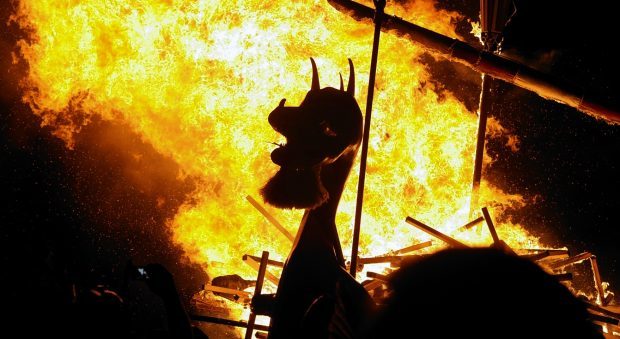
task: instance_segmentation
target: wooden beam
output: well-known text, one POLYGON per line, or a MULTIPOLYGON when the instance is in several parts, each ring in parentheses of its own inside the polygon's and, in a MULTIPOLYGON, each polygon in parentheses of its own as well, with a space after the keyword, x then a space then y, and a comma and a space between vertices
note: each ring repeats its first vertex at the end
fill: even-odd
POLYGON ((362 286, 368 291, 370 291, 385 284, 385 282, 380 280, 375 279, 368 283, 362 286))
POLYGON ((374 272, 368 272, 366 273, 367 277, 372 278, 376 280, 380 280, 381 281, 386 282, 389 280, 387 276, 385 275, 374 272))
POLYGON ((608 324, 616 326, 620 326, 620 320, 610 317, 602 315, 590 313, 589 316, 592 321, 600 325, 603 324, 608 324))
MULTIPOLYGON (((268 261, 268 265, 283 268, 284 264, 283 262, 278 261, 269 259, 268 261)), ((260 259, 259 257, 247 254, 246 254, 241 258, 245 261, 248 257, 253 260, 257 262, 260 262, 261 257, 260 259)))
MULTIPOLYGON (((243 261, 251 267, 258 271, 260 267, 260 263, 256 261, 250 257, 244 255, 243 257, 243 261)), ((276 286, 278 286, 279 282, 279 278, 274 275, 268 271, 266 271, 265 276, 268 280, 276 286)))
POLYGON ((220 293, 233 295, 243 299, 246 299, 247 301, 251 300, 252 294, 249 292, 233 289, 217 286, 209 284, 204 284, 203 289, 208 291, 220 293))
MULTIPOLYGON (((193 314, 189 316, 192 321, 206 322, 230 326, 247 328, 247 323, 242 321, 238 321, 227 319, 208 316, 202 315, 193 315, 193 314)), ((267 326, 255 324, 253 329, 264 331, 268 331, 269 327, 267 326)))
POLYGON ((569 251, 565 249, 521 249, 518 251, 524 251, 533 252, 521 255, 519 257, 527 258, 534 261, 543 260, 547 261, 552 260, 564 259, 569 257, 569 251))
POLYGON ((599 270, 596 255, 595 257, 594 255, 590 257, 590 260, 594 277, 595 285, 596 289, 598 293, 598 300, 601 305, 606 306, 606 301, 602 284, 602 281, 599 270))
POLYGON ((573 279, 573 277, 572 273, 563 273, 559 274, 554 274, 553 276, 560 281, 569 281, 573 279))
POLYGON ((466 245, 450 237, 419 221, 409 216, 406 218, 406 222, 412 225, 428 234, 433 236, 445 242, 450 246, 456 248, 469 248, 466 245))
POLYGON ((430 255, 428 254, 425 254, 421 255, 413 255, 401 256, 402 260, 397 262, 394 262, 390 263, 390 267, 399 268, 410 263, 416 262, 430 255))
POLYGON ((591 302, 585 302, 587 308, 591 311, 597 312, 607 316, 612 317, 618 319, 620 319, 620 313, 617 313, 609 310, 599 305, 595 304, 591 302))
POLYGON ((469 230, 483 221, 484 221, 484 217, 481 216, 473 220, 458 228, 457 229, 457 230, 461 230, 465 229, 469 230))
MULTIPOLYGON (((260 262, 257 279, 255 287, 254 296, 259 296, 262 292, 262 288, 265 277, 268 262, 269 258, 269 252, 263 250, 260 262)), ((245 335, 245 339, 251 339, 254 328, 256 317, 256 313, 252 312, 251 311, 248 321, 245 335)))
POLYGON ((407 255, 403 256, 384 256, 378 257, 360 258, 359 260, 360 264, 364 265, 371 264, 390 263, 392 267, 400 267, 402 263, 408 260, 418 260, 424 257, 424 255, 407 255))
POLYGON ((588 252, 584 252, 575 256, 549 263, 548 267, 555 270, 556 269, 569 265, 580 262, 589 258, 592 257, 592 254, 588 252))
POLYGON ((549 252, 551 256, 560 255, 569 255, 569 250, 565 249, 537 249, 525 248, 527 249, 522 249, 523 251, 536 252, 536 253, 545 251, 549 252))
POLYGON ((493 239, 494 244, 498 247, 502 246, 502 242, 500 240, 496 231, 496 229, 489 213, 487 207, 483 207, 482 210, 483 216, 485 220, 491 235, 493 239))
POLYGON ((254 207, 273 225, 285 236, 293 243, 295 238, 294 238, 290 232, 274 217, 257 201, 249 195, 245 198, 254 207))
POLYGON ((541 260, 550 256, 550 252, 548 251, 544 251, 542 252, 530 254, 520 255, 519 257, 530 260, 535 261, 541 260))
POLYGON ((609 293, 605 298, 603 304, 603 305, 607 306, 614 298, 614 294, 613 293, 609 293))
POLYGON ((408 253, 432 246, 433 242, 432 240, 429 240, 424 242, 405 247, 394 251, 392 252, 396 255, 399 255, 408 253))
POLYGON ((376 257, 359 258, 359 263, 363 265, 369 264, 390 263, 398 262, 402 261, 404 257, 402 256, 380 256, 376 257))

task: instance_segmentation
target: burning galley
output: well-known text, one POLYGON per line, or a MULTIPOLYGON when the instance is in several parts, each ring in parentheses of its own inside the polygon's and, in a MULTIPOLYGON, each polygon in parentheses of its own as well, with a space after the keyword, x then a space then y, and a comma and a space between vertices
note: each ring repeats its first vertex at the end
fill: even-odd
MULTIPOLYGON (((522 64, 498 56, 502 29, 514 9, 510 1, 481 1, 482 50, 384 13, 386 1, 374 1, 375 9, 352 1, 329 0, 333 7, 361 22, 375 22, 364 123, 360 109, 355 101, 355 75, 353 63, 349 58, 349 78, 346 92, 341 75, 339 88, 321 88, 316 63, 311 57, 312 71, 311 89, 298 107, 285 106, 286 98, 269 115, 269 124, 287 139, 285 144, 277 144, 270 157, 280 168, 261 190, 264 200, 275 207, 306 209, 295 238, 260 203, 250 196, 245 197, 278 231, 292 242, 292 248, 285 262, 269 260, 269 252, 263 251, 261 257, 245 254, 242 260, 258 271, 253 294, 231 287, 241 279, 237 274, 218 277, 220 283, 206 284, 203 294, 195 300, 208 312, 210 304, 204 293, 212 292, 237 298, 251 309, 248 322, 237 321, 209 316, 196 316, 196 320, 246 328, 245 337, 250 338, 255 329, 257 337, 284 338, 301 336, 310 338, 331 337, 363 337, 365 324, 370 318, 359 314, 372 313, 375 307, 400 294, 391 292, 390 276, 404 263, 417 260, 430 254, 413 254, 438 243, 454 249, 469 249, 469 245, 410 216, 405 217, 407 223, 429 235, 431 240, 391 249, 383 254, 366 257, 358 256, 359 239, 371 120, 381 30, 401 36, 455 62, 462 63, 483 74, 479 108, 476 152, 469 215, 473 219, 450 233, 484 227, 492 239, 490 246, 509 255, 524 258, 538 265, 558 281, 571 283, 572 273, 564 270, 569 266, 587 261, 591 270, 596 293, 587 303, 590 319, 608 334, 617 334, 620 315, 607 306, 614 297, 602 283, 596 256, 587 252, 571 256, 568 249, 514 248, 500 238, 488 208, 478 206, 485 136, 489 106, 487 102, 491 81, 496 78, 530 90, 546 98, 559 101, 614 124, 620 122, 620 112, 585 96, 584 92, 522 64), (337 208, 360 144, 361 152, 351 256, 344 255, 336 224, 337 208), (261 290, 265 279, 271 282, 276 292, 264 294, 261 290), (263 325, 256 324, 257 315, 267 316, 263 325), (269 266, 281 271, 280 278, 269 272, 269 266), (353 279, 362 272, 362 285, 353 279)), ((384 331, 370 334, 382 336, 392 332, 384 331)))
MULTIPOLYGON (((448 248, 463 254, 492 249, 508 258, 530 263, 583 299, 590 320, 610 337, 620 332, 620 318, 611 288, 603 280, 595 252, 573 253, 568 248, 550 248, 503 214, 526 204, 522 195, 508 193, 483 177, 484 160, 495 160, 485 153, 485 142, 496 136, 511 138, 509 130, 491 116, 492 83, 506 82, 574 108, 590 116, 614 124, 620 123, 620 111, 584 89, 561 81, 522 62, 505 58, 500 52, 503 29, 515 9, 510 1, 481 0, 480 47, 460 41, 453 23, 456 13, 438 10, 428 1, 401 2, 332 0, 326 1, 245 1, 241 4, 189 1, 143 1, 138 7, 123 1, 102 2, 92 0, 71 7, 71 11, 43 2, 21 1, 13 20, 38 36, 20 44, 20 56, 29 63, 24 99, 48 127, 71 148, 82 128, 92 120, 121 121, 158 152, 178 164, 181 177, 193 178, 196 187, 167 224, 174 242, 192 262, 201 264, 211 279, 193 299, 192 319, 211 328, 236 328, 230 336, 289 338, 300 332, 309 337, 360 337, 370 323, 368 316, 399 292, 393 280, 403 268, 433 260, 433 254, 448 248), (457 63, 482 75, 481 90, 475 93, 478 115, 448 91, 417 60, 428 54, 440 61, 457 63)), ((499 291, 495 298, 505 301, 511 293, 499 291)), ((491 292, 492 274, 484 284, 491 292)), ((434 314, 449 324, 450 316, 434 314)))

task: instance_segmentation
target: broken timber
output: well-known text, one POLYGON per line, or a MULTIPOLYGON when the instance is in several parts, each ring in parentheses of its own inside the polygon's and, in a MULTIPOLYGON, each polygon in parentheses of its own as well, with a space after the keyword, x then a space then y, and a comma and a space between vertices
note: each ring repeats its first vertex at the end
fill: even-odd
POLYGON ((452 238, 447 235, 442 233, 427 225, 413 218, 408 216, 405 221, 428 234, 433 236, 445 242, 452 247, 457 248, 468 248, 468 246, 452 238))

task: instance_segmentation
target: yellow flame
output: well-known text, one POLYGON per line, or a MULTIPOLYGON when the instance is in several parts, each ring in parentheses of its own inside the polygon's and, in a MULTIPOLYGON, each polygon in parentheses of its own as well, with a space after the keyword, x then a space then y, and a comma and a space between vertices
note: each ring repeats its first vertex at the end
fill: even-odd
MULTIPOLYGON (((13 19, 30 32, 29 39, 19 42, 21 54, 29 65, 24 97, 37 115, 71 146, 73 135, 94 116, 124 122, 156 149, 177 162, 185 175, 198 181, 197 189, 170 223, 174 241, 180 243, 193 261, 203 264, 211 275, 238 273, 254 275, 240 260, 244 253, 259 255, 262 250, 269 250, 273 259, 286 258, 291 244, 243 198, 248 194, 258 197, 258 190, 277 168, 270 161, 271 142, 279 139, 267 123, 267 116, 283 97, 291 105, 298 105, 310 87, 310 57, 316 58, 323 86, 338 86, 338 72, 348 72, 347 57, 356 63, 357 102, 365 103, 373 26, 357 22, 330 7, 326 1, 314 1, 82 0, 21 0, 13 19)), ((382 35, 370 144, 360 255, 379 255, 429 238, 403 222, 407 214, 449 234, 468 221, 468 215, 477 117, 448 92, 439 96, 429 80, 427 67, 417 61, 423 51, 408 41, 388 35, 382 35)), ((388 11, 449 36, 457 37, 452 24, 458 14, 436 10, 431 1, 416 1, 408 5, 390 4, 388 11)), ((351 173, 337 219, 345 250, 350 246, 357 174, 351 173)), ((520 196, 510 195, 485 182, 481 200, 493 208, 496 218, 507 205, 523 203, 520 196)), ((520 225, 498 224, 498 233, 512 246, 534 246, 538 243, 520 225)), ((294 234, 302 212, 271 210, 274 215, 294 234)), ((488 245, 491 241, 487 233, 456 232, 454 236, 471 245, 488 245)))

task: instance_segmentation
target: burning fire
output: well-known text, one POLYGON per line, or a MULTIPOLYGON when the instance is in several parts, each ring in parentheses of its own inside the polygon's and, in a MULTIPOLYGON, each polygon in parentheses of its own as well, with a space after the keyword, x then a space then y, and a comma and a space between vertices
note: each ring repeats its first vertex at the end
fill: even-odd
MULTIPOLYGON (((330 7, 326 1, 266 1, 142 0, 138 1, 60 0, 20 0, 12 19, 30 34, 19 45, 19 56, 29 64, 29 73, 24 82, 24 99, 47 126, 71 148, 74 135, 94 117, 124 122, 162 154, 175 160, 183 171, 178 175, 195 179, 198 187, 170 223, 174 241, 182 245, 190 259, 202 264, 211 276, 234 273, 256 274, 240 262, 242 255, 270 251, 272 259, 286 258, 292 244, 246 201, 245 195, 254 195, 276 169, 268 156, 278 138, 267 122, 267 116, 283 97, 292 105, 297 105, 310 87, 310 57, 316 58, 323 86, 339 87, 338 73, 348 71, 347 57, 356 64, 358 102, 365 103, 372 36, 372 26, 358 23, 330 7)), ((388 35, 382 35, 370 145, 360 255, 379 255, 429 238, 405 223, 408 214, 470 245, 489 245, 492 241, 487 232, 453 231, 469 221, 468 217, 477 117, 449 93, 441 93, 431 85, 428 67, 417 61, 424 51, 405 40, 388 35)), ((453 24, 458 14, 434 9, 432 1, 416 1, 410 4, 390 4, 389 12, 446 35, 456 37, 453 24)), ((345 253, 349 250, 358 174, 352 173, 343 196, 337 221, 345 253)), ((481 204, 492 207, 496 220, 506 207, 523 205, 523 199, 484 182, 482 188, 481 204)), ((539 244, 521 226, 507 223, 497 225, 499 236, 514 248, 535 247, 539 244)), ((294 234, 302 212, 269 210, 294 234)), ((498 121, 490 121, 492 132, 505 133, 498 121)), ((444 245, 436 242, 433 251, 444 245)))

